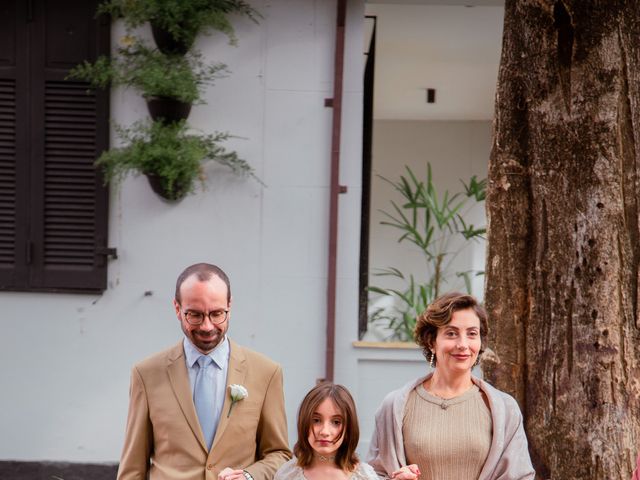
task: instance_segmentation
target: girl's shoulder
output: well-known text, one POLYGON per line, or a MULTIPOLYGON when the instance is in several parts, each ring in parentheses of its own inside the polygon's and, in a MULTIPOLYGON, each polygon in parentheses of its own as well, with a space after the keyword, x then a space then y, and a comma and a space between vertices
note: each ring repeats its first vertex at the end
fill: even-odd
MULTIPOLYGON (((298 466, 296 458, 294 457, 279 468, 274 477, 274 480, 305 480, 305 477, 302 468, 298 466)), ((373 469, 368 463, 360 462, 353 473, 350 477, 350 480, 378 480, 379 478, 373 469)))
POLYGON ((378 480, 379 478, 372 467, 368 463, 360 462, 356 468, 353 475, 351 476, 351 480, 378 480))
POLYGON ((297 459, 294 457, 281 466, 276 473, 273 480, 304 480, 303 470, 297 464, 297 459))

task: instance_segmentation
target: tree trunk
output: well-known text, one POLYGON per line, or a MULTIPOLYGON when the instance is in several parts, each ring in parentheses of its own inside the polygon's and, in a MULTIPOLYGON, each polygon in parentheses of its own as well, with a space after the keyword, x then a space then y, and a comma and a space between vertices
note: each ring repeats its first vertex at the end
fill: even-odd
POLYGON ((539 478, 563 480, 629 480, 640 440, 640 345, 638 301, 640 248, 639 214, 640 184, 640 4, 635 0, 506 0, 503 46, 496 99, 493 148, 490 161, 487 205, 488 219, 488 252, 485 300, 491 321, 490 350, 483 364, 488 381, 515 396, 522 408, 533 461, 539 478))

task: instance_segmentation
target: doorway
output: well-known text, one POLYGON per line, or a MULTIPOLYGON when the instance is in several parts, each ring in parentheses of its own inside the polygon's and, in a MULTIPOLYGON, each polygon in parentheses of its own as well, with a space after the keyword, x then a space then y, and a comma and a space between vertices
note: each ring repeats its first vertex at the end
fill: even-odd
MULTIPOLYGON (((373 312, 380 308, 388 313, 404 307, 397 297, 371 292, 370 287, 405 292, 412 276, 416 284, 427 284, 434 275, 425 263, 424 252, 406 239, 398 242, 404 231, 390 225, 389 214, 398 216, 394 204, 402 206, 404 199, 392 185, 403 175, 408 178, 407 167, 421 180, 427 181, 427 165, 431 166, 433 182, 439 196, 464 190, 463 186, 474 174, 479 181, 486 177, 490 150, 494 98, 500 54, 504 8, 501 0, 459 2, 442 0, 369 0, 365 5, 366 20, 363 128, 363 191, 361 236, 359 333, 361 339, 388 340, 392 332, 369 322, 373 312), (388 275, 389 271, 400 271, 404 278, 388 275)), ((483 272, 486 245, 479 239, 471 247, 462 249, 449 264, 450 276, 443 288, 469 291, 480 299, 483 295, 483 276, 472 274, 468 283, 457 272, 483 272)), ((464 214, 464 221, 477 227, 485 225, 484 202, 476 202, 464 214)), ((461 246, 454 243, 449 248, 456 250, 461 246)))

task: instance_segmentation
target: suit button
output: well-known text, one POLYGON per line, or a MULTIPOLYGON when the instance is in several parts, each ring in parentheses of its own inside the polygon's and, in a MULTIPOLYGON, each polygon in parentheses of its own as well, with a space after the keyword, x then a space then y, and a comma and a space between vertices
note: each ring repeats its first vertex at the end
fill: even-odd
POLYGON ((212 470, 214 467, 214 465, 212 464, 208 464, 207 466, 207 470, 212 470))

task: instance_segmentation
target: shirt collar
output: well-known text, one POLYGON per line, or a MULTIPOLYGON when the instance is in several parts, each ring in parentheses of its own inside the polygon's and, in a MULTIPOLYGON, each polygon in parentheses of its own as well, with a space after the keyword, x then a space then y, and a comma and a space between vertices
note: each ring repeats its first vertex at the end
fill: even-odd
MULTIPOLYGON (((207 354, 218 368, 223 369, 228 362, 229 354, 230 351, 229 342, 226 334, 223 341, 215 347, 212 351, 207 354)), ((185 335, 183 341, 183 345, 188 368, 192 368, 202 354, 185 335)))

